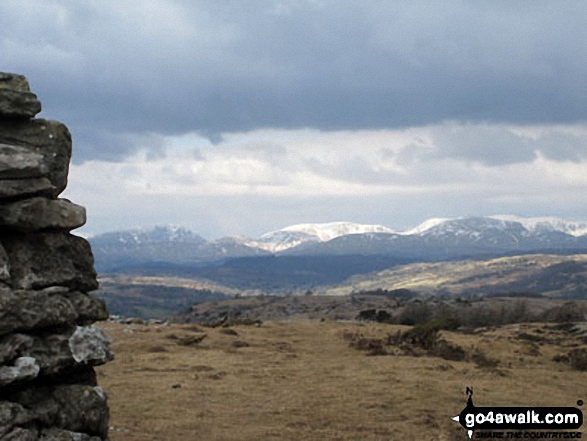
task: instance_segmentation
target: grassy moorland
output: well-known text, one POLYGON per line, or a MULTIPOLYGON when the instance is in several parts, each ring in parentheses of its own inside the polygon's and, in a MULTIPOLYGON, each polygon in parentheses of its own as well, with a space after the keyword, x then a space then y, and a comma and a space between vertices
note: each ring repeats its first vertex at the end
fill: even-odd
POLYGON ((115 361, 98 369, 99 381, 109 396, 112 441, 253 440, 467 440, 463 429, 448 418, 459 413, 465 405, 465 386, 474 387, 476 405, 520 405, 575 406, 578 399, 587 400, 587 372, 578 370, 565 356, 578 349, 587 348, 584 325, 530 324, 512 324, 471 333, 439 331, 449 348, 460 347, 463 351, 430 352, 397 339, 398 333, 409 327, 374 323, 322 321, 293 321, 289 322, 266 322, 259 326, 241 326, 202 328, 195 325, 126 325, 105 322, 102 326, 114 340, 115 361))

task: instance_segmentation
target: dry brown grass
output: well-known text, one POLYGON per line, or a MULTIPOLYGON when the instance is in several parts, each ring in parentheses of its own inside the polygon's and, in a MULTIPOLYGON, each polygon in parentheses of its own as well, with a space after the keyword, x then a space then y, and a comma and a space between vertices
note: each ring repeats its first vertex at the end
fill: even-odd
POLYGON ((344 336, 358 332, 368 338, 381 338, 406 327, 377 324, 326 322, 265 323, 260 327, 236 326, 237 335, 229 335, 221 328, 204 330, 208 337, 196 345, 183 346, 165 336, 173 335, 180 339, 199 334, 186 326, 123 325, 110 323, 102 325, 114 339, 115 361, 98 369, 100 384, 110 397, 112 441, 255 440, 465 440, 464 430, 448 418, 461 411, 465 404, 465 386, 474 386, 476 405, 529 405, 574 406, 577 399, 587 399, 587 372, 573 371, 568 365, 551 360, 557 354, 569 352, 577 343, 571 335, 549 330, 541 332, 561 337, 538 343, 540 351, 528 352, 528 342, 515 338, 520 332, 533 333, 539 325, 511 325, 478 335, 466 335, 442 331, 443 338, 468 350, 478 350, 499 362, 499 370, 481 368, 471 361, 447 361, 437 357, 385 356, 373 357, 351 347, 344 336), (234 341, 246 342, 249 346, 235 347, 234 341))

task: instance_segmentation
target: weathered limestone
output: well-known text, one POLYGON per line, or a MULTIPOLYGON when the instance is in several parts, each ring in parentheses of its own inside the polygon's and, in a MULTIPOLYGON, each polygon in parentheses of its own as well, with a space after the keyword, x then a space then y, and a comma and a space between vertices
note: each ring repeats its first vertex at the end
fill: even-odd
POLYGON ((43 160, 43 156, 39 154, 22 147, 5 144, 0 144, 0 179, 22 179, 46 176, 49 172, 47 167, 43 160))
POLYGON ((83 226, 86 221, 86 212, 84 207, 72 203, 66 199, 51 200, 43 197, 35 197, 28 199, 14 202, 0 207, 0 226, 6 226, 18 231, 26 232, 30 232, 49 229, 60 229, 68 231, 83 226))
POLYGON ((106 439, 108 427, 108 409, 104 393, 99 387, 86 384, 77 384, 73 385, 43 386, 32 388, 28 388, 14 394, 12 404, 20 405, 29 411, 27 426, 36 425, 39 431, 45 430, 45 433, 52 433, 57 434, 61 431, 77 432, 89 436, 94 436, 101 440, 106 439))
POLYGON ((49 179, 50 183, 54 188, 50 195, 55 197, 65 189, 67 184, 67 178, 71 156, 72 144, 70 132, 64 125, 58 122, 40 119, 28 120, 4 120, 0 119, 0 144, 16 146, 26 149, 30 153, 34 153, 42 156, 42 162, 48 173, 43 176, 49 179))
POLYGON ((94 323, 108 317, 105 304, 88 293, 98 287, 91 248, 85 239, 73 235, 68 232, 85 224, 86 216, 85 209, 65 199, 56 199, 66 186, 71 150, 71 135, 62 123, 32 118, 40 111, 41 105, 22 76, 0 73, 0 441, 107 441, 108 417, 107 397, 97 385, 94 367, 112 360, 113 355, 109 348, 111 341, 94 323))
POLYGON ((20 357, 14 361, 14 366, 4 366, 0 367, 0 386, 5 386, 15 381, 29 380, 36 378, 40 370, 40 368, 35 359, 31 357, 20 357))
POLYGON ((36 95, 30 92, 29 85, 24 76, 14 74, 0 73, 0 114, 8 117, 19 118, 32 118, 41 111, 41 104, 38 100, 36 95))
POLYGON ((5 249, 9 259, 12 284, 15 289, 40 289, 52 286, 66 286, 70 288, 85 291, 91 291, 98 288, 94 266, 93 257, 89 243, 84 239, 64 232, 53 232, 49 233, 23 234, 11 233, 0 239, 5 249))
POLYGON ((48 288, 40 291, 30 290, 17 290, 0 293, 0 335, 16 331, 22 332, 32 330, 59 327, 74 323, 78 325, 86 325, 99 320, 105 320, 107 316, 106 308, 103 301, 80 291, 70 291, 66 288, 58 288, 63 292, 51 293, 54 288, 48 288))
POLYGON ((16 197, 23 197, 37 195, 46 195, 50 196, 56 192, 56 189, 48 178, 42 177, 43 178, 20 179, 12 179, 0 180, 0 199, 12 199, 16 197))

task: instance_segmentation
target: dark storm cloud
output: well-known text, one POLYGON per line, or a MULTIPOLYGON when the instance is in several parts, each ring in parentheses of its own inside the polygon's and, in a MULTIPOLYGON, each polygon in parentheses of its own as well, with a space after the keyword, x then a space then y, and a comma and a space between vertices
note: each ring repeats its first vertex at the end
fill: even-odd
MULTIPOLYGON (((587 29, 584 25, 587 3, 576 1, 365 1, 180 1, 147 0, 141 1, 7 0, 0 3, 0 68, 25 73, 42 99, 48 116, 64 120, 79 137, 77 160, 98 159, 118 160, 141 147, 160 148, 157 135, 172 135, 196 131, 218 143, 223 133, 269 127, 280 128, 312 127, 324 130, 396 128, 450 121, 528 124, 584 122, 587 118, 587 29), (138 136, 140 143, 128 142, 128 136, 138 136)), ((487 163, 527 160, 535 153, 523 144, 518 150, 498 160, 504 149, 472 149, 487 163)), ((557 148, 556 158, 575 155, 572 147, 557 148)), ((473 155, 456 149, 454 156, 473 155)))

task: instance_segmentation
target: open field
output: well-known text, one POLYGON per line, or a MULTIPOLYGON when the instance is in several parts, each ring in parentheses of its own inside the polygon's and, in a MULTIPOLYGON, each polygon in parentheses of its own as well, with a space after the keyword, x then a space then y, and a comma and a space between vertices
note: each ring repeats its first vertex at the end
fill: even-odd
MULTIPOLYGON (((192 325, 128 325, 105 323, 101 325, 114 340, 115 361, 98 369, 99 381, 111 400, 111 441, 247 440, 467 440, 464 430, 448 418, 461 411, 465 404, 465 386, 474 387, 476 405, 520 405, 575 406, 578 399, 587 400, 587 372, 573 370, 568 364, 552 361, 553 357, 587 345, 584 331, 572 333, 544 324, 516 324, 472 334, 441 332, 447 340, 462 347, 469 354, 480 351, 488 357, 499 361, 497 368, 472 361, 449 361, 439 357, 395 355, 372 356, 349 345, 349 337, 383 338, 407 327, 374 323, 298 321, 264 323, 260 326, 234 326, 230 328, 202 328, 192 325)), ((397 350, 390 346, 386 351, 392 355, 397 350)))

